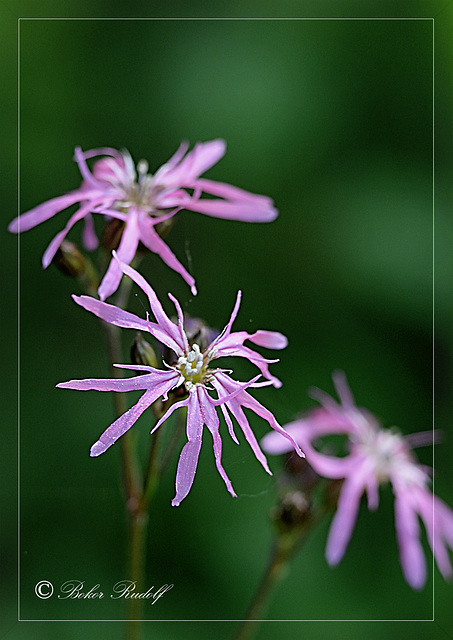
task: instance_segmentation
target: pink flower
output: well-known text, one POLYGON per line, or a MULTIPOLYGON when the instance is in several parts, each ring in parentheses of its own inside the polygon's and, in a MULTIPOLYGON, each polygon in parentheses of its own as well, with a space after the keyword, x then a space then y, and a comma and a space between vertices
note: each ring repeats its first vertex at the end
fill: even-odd
MULTIPOLYGON (((394 495, 395 525, 401 564, 406 581, 415 589, 422 588, 426 580, 426 565, 420 538, 418 515, 423 521, 429 542, 440 571, 445 578, 450 578, 453 572, 448 555, 448 548, 453 548, 453 513, 447 505, 430 491, 428 469, 417 462, 411 447, 432 443, 432 432, 425 432, 404 437, 394 429, 383 429, 372 415, 364 409, 357 407, 343 374, 334 374, 334 382, 341 404, 337 404, 331 397, 319 390, 314 390, 313 395, 323 407, 312 410, 308 416, 285 426, 287 430, 304 450, 309 463, 318 474, 328 478, 344 480, 339 496, 338 505, 329 533, 325 555, 330 565, 337 565, 345 553, 355 524, 362 495, 367 494, 369 509, 377 509, 379 499, 379 484, 391 482, 394 495), (349 454, 344 457, 337 457, 318 452, 312 444, 315 439, 332 434, 347 434, 349 454)), ((287 452, 291 449, 278 434, 268 433, 261 443, 266 452, 276 454, 287 452)))
MULTIPOLYGON (((101 148, 83 152, 78 146, 75 150, 75 158, 83 178, 82 187, 65 195, 54 198, 13 219, 8 228, 12 233, 20 233, 34 227, 75 203, 80 203, 80 207, 70 218, 65 228, 54 237, 43 256, 42 262, 44 269, 49 265, 65 236, 76 222, 83 219, 85 223, 83 238, 86 249, 94 250, 98 243, 94 230, 92 212, 124 222, 124 228, 118 250, 119 259, 128 264, 132 261, 140 242, 151 251, 158 254, 168 266, 180 274, 191 287, 192 293, 196 295, 195 281, 155 230, 156 225, 170 218, 183 208, 215 217, 250 222, 270 222, 279 215, 270 198, 260 195, 253 194, 233 186, 200 178, 201 174, 217 163, 227 150, 224 140, 219 139, 204 143, 199 143, 186 155, 188 144, 182 143, 176 153, 154 175, 148 174, 148 164, 142 159, 135 168, 131 157, 127 151, 120 152, 110 148, 101 148), (102 156, 94 165, 91 173, 86 160, 98 156, 102 156), (203 192, 216 198, 200 199, 203 192)), ((116 291, 122 276, 121 269, 116 261, 112 260, 98 290, 99 297, 104 300, 116 291)))
POLYGON ((257 458, 267 472, 271 474, 266 459, 257 442, 243 409, 249 409, 268 422, 270 426, 288 439, 299 454, 303 455, 293 438, 284 431, 270 411, 263 406, 245 390, 251 387, 259 387, 268 385, 281 386, 280 381, 269 373, 268 364, 277 361, 264 359, 261 355, 244 345, 245 340, 266 348, 283 349, 287 344, 287 340, 281 333, 260 330, 252 334, 245 332, 232 332, 232 324, 238 312, 241 296, 239 291, 230 320, 222 332, 202 351, 197 343, 190 344, 185 333, 183 313, 177 300, 169 294, 178 314, 178 324, 173 323, 165 313, 154 291, 139 273, 118 259, 114 251, 114 256, 121 271, 132 279, 147 295, 155 321, 140 318, 117 307, 87 296, 73 297, 78 304, 107 322, 125 328, 130 328, 149 333, 174 353, 173 361, 164 364, 166 368, 162 370, 143 365, 114 365, 123 368, 143 372, 140 376, 123 379, 98 379, 76 380, 58 384, 57 387, 81 390, 116 391, 145 390, 137 403, 111 425, 91 448, 90 455, 97 456, 103 453, 132 426, 143 412, 159 398, 167 399, 169 392, 178 388, 187 392, 187 397, 173 404, 153 428, 152 433, 178 408, 187 406, 187 442, 181 452, 176 478, 176 495, 172 503, 176 507, 187 496, 193 483, 202 441, 203 426, 206 425, 212 436, 216 466, 231 495, 236 496, 230 481, 221 463, 222 443, 219 431, 219 418, 216 407, 221 409, 231 437, 238 444, 231 417, 235 418, 257 458), (209 366, 212 361, 223 356, 239 356, 247 359, 257 367, 266 380, 258 383, 259 375, 244 384, 229 377, 229 371, 209 366), (209 392, 214 392, 217 397, 212 397, 209 392))

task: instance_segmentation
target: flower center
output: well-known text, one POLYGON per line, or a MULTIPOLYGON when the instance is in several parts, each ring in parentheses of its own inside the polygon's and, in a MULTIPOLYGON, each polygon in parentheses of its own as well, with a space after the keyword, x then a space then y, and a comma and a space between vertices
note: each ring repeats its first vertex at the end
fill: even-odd
POLYGON ((114 159, 107 159, 101 169, 98 162, 98 173, 101 171, 100 177, 122 193, 115 203, 115 208, 127 213, 131 206, 135 205, 142 210, 146 211, 150 215, 156 214, 155 199, 155 188, 153 184, 153 175, 148 173, 149 168, 147 160, 140 160, 135 167, 132 159, 128 152, 124 151, 122 154, 122 161, 114 159))
POLYGON ((177 368, 184 378, 186 387, 188 391, 194 388, 196 384, 202 384, 210 379, 207 370, 207 365, 209 361, 209 357, 201 352, 198 344, 194 343, 191 350, 185 355, 178 358, 177 368))
POLYGON ((132 203, 151 214, 154 210, 152 188, 153 176, 148 173, 148 164, 146 160, 140 160, 137 165, 137 177, 132 180, 125 188, 125 199, 119 204, 128 210, 132 203))
POLYGON ((393 430, 382 430, 375 431, 374 429, 357 445, 367 456, 373 460, 376 474, 379 482, 383 483, 397 476, 399 480, 409 484, 417 484, 424 485, 426 481, 426 474, 417 465, 411 456, 407 446, 402 436, 393 430))

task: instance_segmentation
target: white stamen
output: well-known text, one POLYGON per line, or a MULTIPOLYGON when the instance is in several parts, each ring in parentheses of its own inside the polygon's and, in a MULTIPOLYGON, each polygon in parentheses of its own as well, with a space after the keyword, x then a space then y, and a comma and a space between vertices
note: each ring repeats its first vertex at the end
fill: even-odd
POLYGON ((214 359, 216 356, 218 352, 218 348, 217 347, 213 347, 207 354, 209 359, 214 359))
POLYGON ((138 162, 135 169, 131 156, 127 152, 123 152, 123 156, 124 168, 119 166, 115 160, 111 164, 111 168, 117 178, 109 181, 115 186, 122 189, 124 193, 124 198, 117 200, 115 204, 116 208, 127 211, 134 205, 151 215, 155 213, 154 197, 153 193, 154 187, 152 175, 148 173, 149 167, 148 162, 143 159, 138 162))
POLYGON ((140 177, 144 176, 148 173, 149 165, 147 161, 143 159, 142 159, 138 162, 137 166, 137 170, 138 174, 140 177))
POLYGON ((192 349, 186 356, 180 356, 178 360, 178 364, 183 375, 188 379, 186 383, 192 383, 193 377, 199 375, 202 370, 204 363, 203 353, 201 353, 200 348, 197 344, 193 344, 192 349))

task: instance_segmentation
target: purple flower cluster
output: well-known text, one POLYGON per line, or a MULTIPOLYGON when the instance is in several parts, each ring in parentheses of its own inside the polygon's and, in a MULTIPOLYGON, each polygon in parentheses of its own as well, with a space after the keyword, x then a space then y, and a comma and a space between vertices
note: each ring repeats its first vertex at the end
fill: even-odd
POLYGON ((419 517, 423 521, 438 567, 446 579, 453 575, 448 549, 453 547, 453 511, 431 492, 429 470, 417 462, 411 447, 424 443, 424 434, 404 437, 396 429, 384 429, 367 410, 357 407, 343 374, 335 374, 334 381, 340 403, 317 389, 314 396, 322 405, 283 429, 272 414, 250 394, 250 390, 269 385, 281 386, 280 381, 269 372, 269 364, 279 361, 267 359, 243 343, 247 342, 269 349, 283 349, 287 344, 287 338, 278 332, 259 330, 252 334, 231 330, 241 302, 240 290, 230 319, 223 331, 206 345, 197 339, 189 340, 191 333, 178 301, 169 293, 177 314, 176 323, 167 316, 153 289, 131 265, 140 243, 180 275, 196 294, 195 281, 161 237, 158 226, 184 209, 220 218, 250 222, 270 222, 279 215, 270 198, 250 193, 234 186, 202 178, 202 174, 218 162, 226 151, 225 141, 219 139, 198 144, 190 151, 184 142, 172 157, 153 174, 149 173, 147 161, 141 160, 136 167, 128 152, 105 147, 84 152, 76 147, 74 155, 83 180, 80 188, 39 205, 10 222, 9 231, 19 233, 32 228, 71 206, 79 205, 64 227, 51 241, 43 256, 43 267, 49 265, 69 231, 80 220, 84 221, 83 242, 87 249, 94 250, 98 245, 92 214, 101 214, 107 223, 117 223, 121 231, 119 244, 99 285, 99 300, 88 296, 73 296, 76 303, 109 324, 148 333, 163 346, 165 357, 160 368, 139 364, 114 364, 121 368, 139 372, 136 376, 123 379, 96 379, 74 380, 58 384, 59 388, 121 392, 139 390, 144 392, 137 402, 106 429, 91 448, 90 456, 101 455, 133 426, 144 411, 160 399, 168 403, 166 411, 153 428, 152 433, 161 426, 174 411, 184 407, 187 411, 186 433, 187 441, 181 451, 176 476, 176 494, 171 504, 178 506, 193 486, 205 426, 210 431, 217 469, 231 495, 236 494, 222 464, 219 408, 232 439, 239 445, 233 426, 233 417, 259 462, 271 474, 265 456, 256 439, 244 410, 249 410, 267 422, 272 430, 262 441, 263 450, 276 455, 293 450, 303 457, 302 448, 315 472, 321 476, 342 481, 337 508, 328 537, 326 555, 328 562, 334 566, 342 559, 351 538, 363 493, 367 495, 369 509, 378 508, 380 484, 390 483, 394 494, 395 525, 401 563, 406 580, 416 590, 426 582, 426 566, 420 538, 419 517), (123 274, 132 279, 147 295, 151 314, 143 318, 104 301, 118 289, 123 274), (230 370, 213 366, 214 361, 225 356, 245 358, 260 371, 246 383, 232 379, 230 370), (334 456, 314 447, 316 439, 339 433, 346 437, 348 452, 345 457, 334 456), (95 157, 91 170, 87 163, 95 157))
POLYGON ((289 439, 299 454, 303 455, 298 446, 279 425, 273 415, 248 393, 247 389, 271 384, 277 387, 282 383, 269 372, 268 364, 277 360, 268 360, 243 344, 247 340, 265 348, 282 349, 288 342, 281 333, 260 330, 253 334, 230 331, 240 305, 240 291, 229 322, 222 333, 203 350, 196 342, 190 343, 184 328, 183 313, 177 300, 169 294, 178 314, 178 324, 173 323, 165 313, 151 286, 130 266, 140 243, 158 255, 190 285, 192 293, 196 294, 195 281, 161 238, 155 227, 185 209, 224 219, 252 222, 270 222, 279 215, 270 198, 250 193, 234 186, 201 178, 202 174, 219 161, 226 151, 225 141, 218 139, 205 143, 199 143, 188 153, 188 143, 182 143, 174 155, 153 174, 148 173, 148 163, 143 160, 135 166, 128 152, 105 147, 84 152, 79 147, 75 148, 75 158, 83 179, 80 188, 41 204, 13 220, 8 227, 11 232, 19 233, 32 228, 72 205, 79 204, 78 210, 71 215, 64 229, 55 236, 44 253, 42 261, 44 268, 49 265, 70 229, 80 220, 84 220, 83 242, 87 249, 94 250, 98 245, 92 214, 102 214, 107 222, 118 221, 122 230, 119 245, 98 288, 99 300, 87 296, 73 297, 76 302, 108 323, 151 333, 174 357, 160 369, 142 365, 114 364, 118 367, 142 372, 137 376, 126 379, 70 381, 57 386, 82 390, 118 391, 144 390, 141 399, 105 431, 91 449, 91 456, 97 456, 104 452, 133 425, 144 411, 160 398, 166 401, 170 392, 177 389, 187 397, 173 404, 155 426, 153 432, 179 407, 187 407, 187 442, 181 453, 176 480, 176 495, 172 504, 177 505, 186 497, 193 483, 205 425, 211 433, 217 468, 231 495, 236 495, 221 463, 222 446, 217 408, 221 409, 231 437, 238 444, 231 417, 235 418, 257 458, 267 472, 271 473, 243 410, 249 409, 268 422, 271 427, 289 439), (104 301, 117 290, 124 273, 147 293, 154 320, 140 318, 104 301), (258 368, 265 380, 258 383, 259 375, 244 384, 231 379, 227 370, 210 366, 215 359, 226 356, 238 356, 247 359, 258 368), (90 172, 87 161, 97 157, 90 172))

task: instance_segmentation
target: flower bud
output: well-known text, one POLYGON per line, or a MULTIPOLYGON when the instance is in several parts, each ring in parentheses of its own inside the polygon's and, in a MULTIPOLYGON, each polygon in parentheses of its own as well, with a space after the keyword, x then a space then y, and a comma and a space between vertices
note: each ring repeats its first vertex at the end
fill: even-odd
POLYGON ((124 228, 125 228, 125 223, 117 218, 112 218, 105 226, 103 234, 102 243, 105 248, 110 255, 113 250, 117 250, 120 243, 124 228))
POLYGON ((312 514, 310 501, 304 492, 297 490, 295 491, 290 491, 282 495, 278 505, 271 510, 271 518, 280 533, 285 534, 305 527, 310 521, 312 514))
POLYGON ((88 267, 88 261, 79 250, 75 244, 64 239, 54 257, 53 262, 61 272, 70 277, 81 278, 86 274, 88 267))
POLYGON ((155 226, 155 229, 158 234, 162 239, 168 236, 169 233, 173 227, 175 223, 176 218, 173 216, 159 223, 155 226))
POLYGON ((297 486, 297 488, 304 491, 311 492, 318 483, 320 479, 319 475, 314 470, 312 466, 308 463, 306 458, 302 458, 293 452, 288 452, 285 456, 284 472, 286 476, 286 484, 293 486, 297 486))
POLYGON ((185 320, 185 328, 186 334, 191 345, 195 343, 199 346, 201 351, 204 351, 218 335, 219 331, 210 327, 201 319, 187 316, 185 320))
MULTIPOLYGON (((184 325, 186 334, 190 345, 197 344, 202 353, 219 334, 219 331, 210 327, 200 318, 195 318, 185 314, 185 321, 184 325)), ((175 359, 174 352, 164 345, 160 345, 162 353, 163 360, 169 364, 173 363, 175 359)), ((177 322, 177 318, 171 319, 177 322)))
POLYGON ((133 364, 144 365, 157 368, 157 359, 154 351, 152 347, 142 336, 140 332, 137 332, 135 339, 131 347, 131 360, 133 364))

